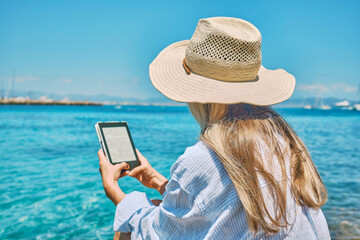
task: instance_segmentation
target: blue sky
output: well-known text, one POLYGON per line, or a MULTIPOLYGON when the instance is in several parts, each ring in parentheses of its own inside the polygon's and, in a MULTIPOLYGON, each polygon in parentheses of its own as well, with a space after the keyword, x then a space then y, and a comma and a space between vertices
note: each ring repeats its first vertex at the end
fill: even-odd
POLYGON ((294 97, 327 96, 354 98, 360 81, 360 1, 256 1, 108 1, 65 1, 21 1, 1 0, 0 5, 0 80, 6 88, 14 68, 16 73, 15 91, 39 91, 63 94, 102 94, 143 99, 162 96, 151 84, 148 75, 148 66, 161 50, 173 42, 190 39, 199 19, 214 16, 226 16, 242 18, 254 24, 262 34, 262 42, 263 65, 270 69, 284 68, 298 79, 294 97))

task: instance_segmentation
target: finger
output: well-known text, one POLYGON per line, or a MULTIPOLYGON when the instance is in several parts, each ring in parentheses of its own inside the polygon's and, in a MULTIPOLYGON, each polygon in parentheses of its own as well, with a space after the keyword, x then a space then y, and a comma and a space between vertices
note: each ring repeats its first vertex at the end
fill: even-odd
POLYGON ((137 154, 140 162, 142 164, 148 161, 147 160, 143 155, 142 155, 138 149, 136 149, 137 154))
POLYGON ((121 173, 120 178, 128 175, 130 171, 125 171, 121 173))
POLYGON ((103 152, 101 148, 100 148, 98 152, 99 162, 104 162, 106 159, 106 157, 103 152))
POLYGON ((136 150, 137 155, 140 157, 144 157, 137 148, 135 148, 136 150))
POLYGON ((144 171, 146 168, 146 167, 141 165, 137 167, 135 167, 131 172, 130 170, 129 176, 134 176, 144 171))
POLYGON ((125 162, 123 162, 121 163, 116 165, 116 168, 121 171, 122 170, 130 169, 129 168, 129 164, 125 162))

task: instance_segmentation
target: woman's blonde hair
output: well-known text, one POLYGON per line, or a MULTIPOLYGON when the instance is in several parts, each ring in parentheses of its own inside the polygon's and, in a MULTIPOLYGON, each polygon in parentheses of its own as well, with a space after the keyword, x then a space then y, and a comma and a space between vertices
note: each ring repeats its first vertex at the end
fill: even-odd
POLYGON ((190 109, 201 128, 200 139, 213 149, 223 165, 233 183, 246 212, 247 220, 250 230, 256 234, 260 228, 267 234, 278 233, 281 227, 286 227, 289 223, 286 216, 287 197, 287 181, 279 181, 275 177, 273 171, 267 167, 267 163, 280 165, 281 173, 281 179, 289 179, 290 187, 295 200, 299 205, 314 208, 319 208, 327 202, 327 191, 314 165, 309 153, 304 144, 284 119, 273 110, 267 107, 271 112, 270 117, 264 113, 262 117, 255 116, 242 118, 228 118, 228 110, 231 105, 211 103, 207 104, 193 103, 188 103, 190 109), (275 205, 273 215, 266 203, 269 199, 265 199, 259 183, 259 177, 265 180, 272 200, 275 205), (267 147, 268 152, 264 154, 263 149, 259 143, 260 138, 267 147), (273 159, 277 159, 277 163, 271 163, 273 159), (288 170, 291 176, 286 175, 288 170))

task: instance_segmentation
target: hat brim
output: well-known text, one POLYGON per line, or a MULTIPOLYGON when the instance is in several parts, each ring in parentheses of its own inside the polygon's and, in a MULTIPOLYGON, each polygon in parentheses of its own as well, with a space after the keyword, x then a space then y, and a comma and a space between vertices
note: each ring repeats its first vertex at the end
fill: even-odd
POLYGON ((178 102, 220 103, 226 104, 245 103, 264 106, 276 104, 284 101, 292 95, 295 87, 295 80, 294 76, 281 69, 273 70, 268 70, 261 65, 257 78, 251 81, 241 82, 229 82, 212 79, 193 73, 187 75, 183 65, 183 60, 185 56, 185 50, 190 40, 185 40, 172 44, 163 50, 154 60, 149 67, 149 72, 151 81, 155 88, 167 97, 178 102))

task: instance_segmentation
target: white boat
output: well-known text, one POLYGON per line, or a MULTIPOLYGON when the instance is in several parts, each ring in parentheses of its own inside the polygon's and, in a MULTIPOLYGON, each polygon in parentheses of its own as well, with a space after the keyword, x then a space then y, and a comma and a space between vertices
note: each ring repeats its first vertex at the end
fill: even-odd
POLYGON ((340 108, 345 107, 349 107, 350 106, 350 102, 347 100, 346 100, 339 102, 335 103, 336 108, 337 107, 342 107, 340 108))
POLYGON ((356 104, 353 106, 353 110, 356 111, 360 111, 360 104, 356 104))
POLYGON ((356 111, 360 111, 360 100, 359 102, 360 98, 360 84, 359 84, 357 92, 355 97, 355 101, 353 102, 357 103, 352 106, 352 110, 356 111))
POLYGON ((38 100, 41 102, 49 103, 54 102, 54 100, 47 96, 41 96, 41 98, 40 96, 38 100))
POLYGON ((348 100, 343 100, 345 101, 341 101, 334 104, 335 107, 342 110, 352 110, 353 108, 348 100))
POLYGON ((319 109, 324 110, 331 110, 331 107, 328 105, 321 105, 319 109))
POLYGON ((310 105, 306 105, 302 108, 307 109, 311 109, 314 108, 310 105))
POLYGON ((331 106, 330 105, 326 105, 323 103, 323 99, 322 96, 320 101, 321 103, 319 109, 324 110, 330 110, 331 108, 331 106))

